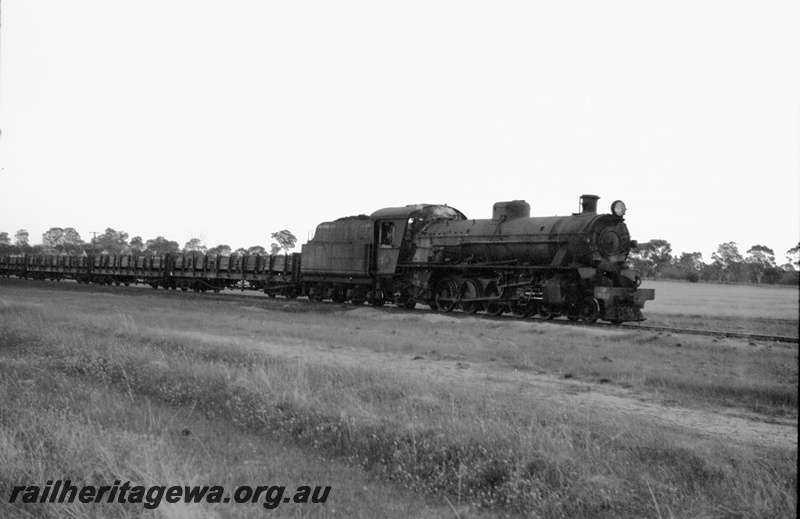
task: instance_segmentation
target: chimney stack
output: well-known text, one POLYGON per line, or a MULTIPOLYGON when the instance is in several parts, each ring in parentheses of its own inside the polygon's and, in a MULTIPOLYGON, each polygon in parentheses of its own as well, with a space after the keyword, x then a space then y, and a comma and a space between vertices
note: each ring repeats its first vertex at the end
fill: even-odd
POLYGON ((581 211, 583 213, 597 213, 597 202, 600 197, 595 195, 585 194, 580 197, 581 211))

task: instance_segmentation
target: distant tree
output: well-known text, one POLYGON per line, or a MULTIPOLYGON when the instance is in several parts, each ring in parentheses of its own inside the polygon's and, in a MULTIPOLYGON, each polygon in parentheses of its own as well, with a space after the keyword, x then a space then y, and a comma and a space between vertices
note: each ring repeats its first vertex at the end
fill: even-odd
POLYGON ((280 245, 276 243, 272 243, 270 247, 270 254, 273 255, 277 255, 279 254, 281 250, 281 246, 280 245))
POLYGON ((233 254, 238 255, 247 255, 248 252, 247 249, 241 248, 239 248, 233 252, 233 254))
POLYGON ((81 238, 79 233, 73 228, 69 227, 65 229, 58 227, 54 227, 42 234, 42 244, 44 251, 48 252, 65 253, 76 253, 83 252, 85 244, 81 238))
MULTIPOLYGON (((749 276, 749 281, 754 281, 760 285, 765 274, 768 270, 777 269, 774 252, 771 248, 761 245, 753 245, 747 252, 746 264, 749 276)), ((780 279, 780 274, 776 277, 773 273, 769 279, 780 279)))
POLYGON ((131 239, 129 245, 131 254, 140 254, 144 252, 146 248, 146 246, 140 236, 136 236, 131 239))
POLYGON ((12 245, 11 240, 7 232, 0 232, 0 253, 5 254, 16 252, 16 246, 12 245))
POLYGON ((266 253, 266 249, 262 246, 257 245, 255 246, 249 247, 247 250, 247 254, 250 255, 254 255, 258 254, 261 255, 265 255, 266 253))
POLYGON ((659 277, 670 264, 672 259, 671 252, 672 252, 671 245, 668 241, 661 239, 653 239, 647 242, 639 244, 629 255, 629 259, 635 268, 641 272, 643 276, 650 277, 659 277))
POLYGON ((702 253, 696 252, 689 253, 683 252, 677 261, 677 264, 683 268, 688 271, 693 271, 700 272, 704 264, 702 260, 702 253))
POLYGON ((42 245, 49 251, 54 251, 57 246, 63 242, 64 229, 59 227, 54 227, 49 229, 49 230, 42 234, 42 245))
POLYGON ((158 255, 168 253, 180 253, 180 245, 175 241, 168 240, 162 236, 158 236, 157 238, 147 241, 145 253, 148 255, 158 255))
POLYGON ((774 249, 761 245, 753 245, 747 252, 748 256, 746 261, 760 263, 769 266, 776 266, 774 249))
POLYGON ((712 254, 712 259, 719 268, 720 276, 720 281, 733 282, 741 281, 743 276, 744 267, 744 260, 739 252, 737 243, 733 242, 727 242, 719 245, 717 251, 712 254))
POLYGON ((185 253, 194 253, 205 254, 207 251, 207 247, 203 244, 201 240, 197 238, 191 238, 185 245, 183 251, 185 253))
POLYGON ((700 272, 700 279, 710 282, 719 282, 723 275, 721 265, 718 263, 714 262, 710 264, 704 264, 700 272))
POLYGON ((130 252, 131 248, 127 241, 129 236, 125 231, 117 231, 111 228, 106 228, 104 233, 97 235, 92 241, 93 249, 96 253, 115 254, 126 254, 130 252))
POLYGON ((282 230, 271 234, 272 239, 276 240, 277 243, 284 252, 288 253, 289 250, 293 249, 296 243, 297 239, 290 231, 286 230, 282 230))
POLYGON ((230 256, 232 251, 230 246, 225 244, 221 244, 214 247, 208 249, 207 253, 210 255, 221 256, 230 256))
POLYGON ((15 244, 21 247, 29 246, 29 235, 28 231, 24 229, 21 229, 16 232, 15 237, 15 244))
POLYGON ((794 267, 800 267, 800 241, 797 246, 790 249, 786 251, 786 257, 789 261, 794 267))

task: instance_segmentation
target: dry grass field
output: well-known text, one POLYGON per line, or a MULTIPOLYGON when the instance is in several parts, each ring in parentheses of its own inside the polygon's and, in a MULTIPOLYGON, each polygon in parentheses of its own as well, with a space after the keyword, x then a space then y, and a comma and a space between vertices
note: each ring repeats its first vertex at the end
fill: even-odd
MULTIPOLYGON (((280 517, 792 517, 797 513, 798 347, 627 329, 566 327, 544 322, 460 318, 419 311, 314 304, 301 300, 233 297, 0 279, 0 517, 263 517, 262 506, 238 504, 164 504, 153 510, 130 504, 8 504, 12 487, 64 477, 83 484, 111 484, 115 479, 150 484, 333 486, 326 504, 285 504, 267 513, 280 517)), ((711 306, 704 317, 701 300, 672 307, 659 282, 652 321, 703 319, 712 330, 738 317, 734 310, 711 306)), ((796 322, 796 312, 775 319, 796 322)))
POLYGON ((751 333, 797 337, 800 311, 800 291, 797 287, 730 285, 644 280, 642 287, 656 289, 656 299, 645 304, 645 313, 649 324, 690 328, 724 330, 751 333))

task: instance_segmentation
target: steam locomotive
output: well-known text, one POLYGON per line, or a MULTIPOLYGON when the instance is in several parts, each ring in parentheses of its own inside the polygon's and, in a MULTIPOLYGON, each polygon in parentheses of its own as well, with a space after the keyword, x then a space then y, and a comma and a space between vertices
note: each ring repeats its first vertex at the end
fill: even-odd
POLYGON ((69 278, 82 282, 113 284, 147 283, 156 288, 203 291, 237 287, 262 290, 270 296, 298 297, 380 306, 388 302, 409 309, 423 303, 443 313, 458 310, 469 313, 484 311, 494 316, 506 312, 549 319, 559 316, 591 323, 600 319, 614 323, 645 320, 642 311, 645 301, 654 299, 654 290, 639 288, 639 274, 626 266, 627 255, 637 242, 631 240, 624 219, 626 208, 622 201, 613 202, 610 214, 597 214, 597 195, 582 195, 580 212, 568 216, 530 217, 530 204, 520 200, 495 203, 491 219, 476 220, 447 205, 420 204, 379 210, 369 215, 350 216, 319 224, 313 237, 297 254, 217 257, 208 255, 168 254, 153 257, 121 255, 74 256, 24 255, 0 257, 0 275, 59 280, 69 278))

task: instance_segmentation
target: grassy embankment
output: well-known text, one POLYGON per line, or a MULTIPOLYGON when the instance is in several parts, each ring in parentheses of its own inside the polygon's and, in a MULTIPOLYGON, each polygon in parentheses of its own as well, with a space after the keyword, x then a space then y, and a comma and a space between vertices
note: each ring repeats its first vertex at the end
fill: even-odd
MULTIPOLYGON (((543 398, 533 401, 520 399, 518 393, 433 377, 426 371, 394 370, 390 358, 397 352, 425 363, 454 362, 505 372, 554 373, 661 394, 682 402, 697 401, 706 406, 725 404, 777 415, 797 414, 797 350, 717 344, 661 335, 630 332, 597 333, 587 330, 474 321, 432 323, 416 315, 401 319, 368 318, 367 310, 314 309, 300 302, 229 303, 190 295, 130 297, 105 293, 18 289, 0 295, 0 386, 3 392, 0 447, 1 489, 61 477, 108 484, 117 478, 151 483, 208 484, 334 484, 329 504, 277 510, 289 514, 335 515, 334 510, 379 516, 442 515, 476 516, 481 510, 524 515, 609 517, 672 516, 784 516, 796 511, 796 447, 770 448, 706 439, 632 418, 621 420, 585 409, 571 409, 543 398), (328 349, 351 362, 316 361, 314 353, 328 349), (386 354, 387 363, 360 362, 358 352, 386 354), (407 494, 427 496, 428 504, 411 505, 407 494), (275 345, 292 348, 305 358, 299 360, 275 345), (385 484, 363 483, 376 475, 385 484), (251 307, 271 304, 272 312, 251 307)), ((192 505, 183 511, 224 515, 263 514, 263 510, 192 505)), ((47 505, 23 508, 33 515, 70 517, 76 509, 47 505)), ((94 515, 138 515, 143 510, 109 504, 114 509, 83 508, 94 515)))

